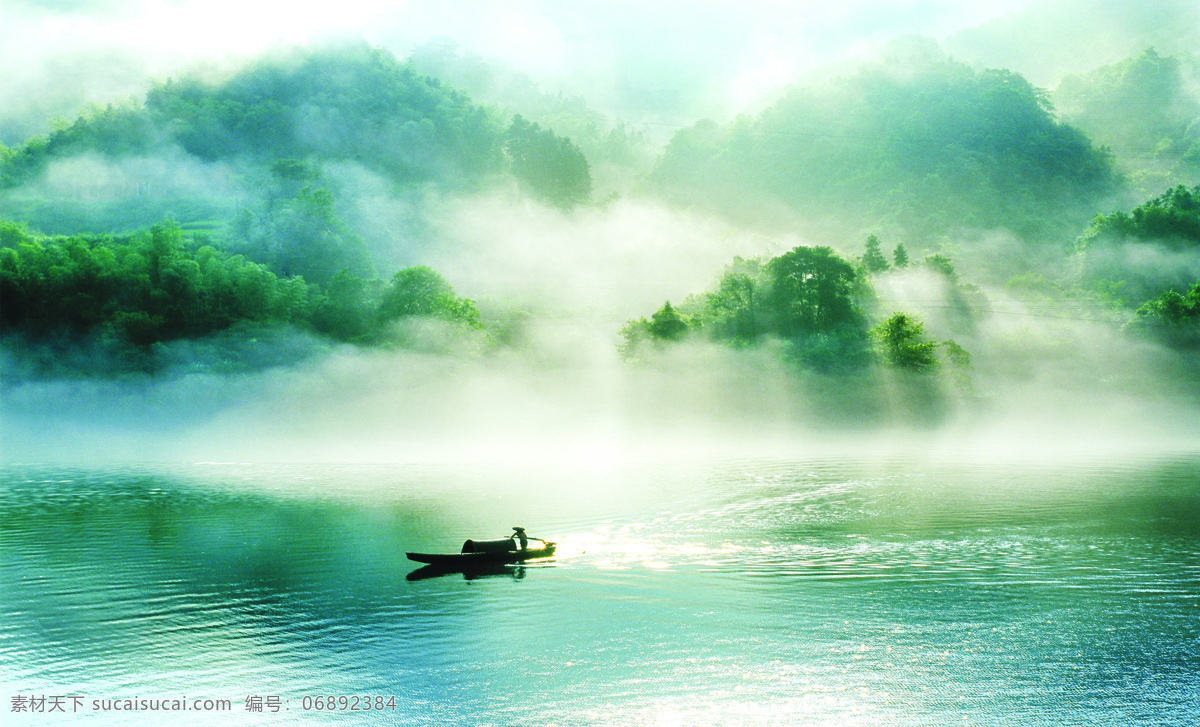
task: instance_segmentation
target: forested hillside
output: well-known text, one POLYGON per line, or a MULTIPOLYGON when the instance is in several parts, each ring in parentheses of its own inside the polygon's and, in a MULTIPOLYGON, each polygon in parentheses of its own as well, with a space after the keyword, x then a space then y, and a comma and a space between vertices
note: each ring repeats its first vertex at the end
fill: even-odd
MULTIPOLYGON (((0 222, 0 330, 34 348, 85 344, 102 352, 102 358, 84 361, 94 373, 155 369, 154 347, 177 340, 204 338, 241 328, 250 339, 265 327, 285 325, 333 341, 349 342, 366 346, 421 346, 432 340, 414 341, 408 320, 436 321, 452 334, 466 334, 483 328, 473 301, 458 297, 443 276, 422 265, 400 270, 388 281, 360 277, 345 270, 336 274, 323 286, 312 285, 299 276, 279 276, 263 265, 209 246, 167 223, 127 236, 78 236, 52 238, 32 235, 13 225, 0 222)), ((44 358, 41 374, 77 373, 70 356, 60 363, 44 358)))
POLYGON ((438 179, 447 183, 467 184, 502 169, 502 128, 463 95, 415 73, 382 51, 356 46, 333 50, 280 52, 248 67, 223 83, 213 84, 191 76, 153 86, 140 107, 110 107, 80 118, 68 127, 16 149, 4 167, 3 182, 8 188, 29 180, 54 159, 90 152, 112 157, 146 155, 173 144, 203 161, 236 158, 259 161, 311 156, 324 160, 356 160, 385 172, 399 182, 410 183, 438 179))
POLYGON ((1177 346, 1192 347, 1200 344, 1200 185, 1190 188, 1180 185, 1128 211, 1120 211, 1097 217, 1077 241, 1081 282, 1087 288, 1107 295, 1124 308, 1137 308, 1137 328, 1177 346))
POLYGON ((497 106, 506 117, 519 115, 571 140, 586 157, 601 198, 628 191, 653 164, 657 150, 642 133, 635 131, 624 121, 610 118, 590 107, 583 96, 544 91, 530 76, 463 49, 446 38, 426 43, 414 49, 407 62, 415 69, 467 93, 477 102, 497 106))
POLYGON ((1055 103, 1066 120, 1084 130, 1096 143, 1109 147, 1128 175, 1136 193, 1145 196, 1156 194, 1164 188, 1179 184, 1194 184, 1200 178, 1200 58, 1194 55, 1162 56, 1153 49, 1148 49, 1139 56, 1099 68, 1089 73, 1069 76, 1062 81, 1054 92, 1055 103))
POLYGON ((166 168, 145 169, 99 189, 82 180, 87 201, 117 204, 135 195, 155 210, 154 197, 200 197, 175 208, 198 209, 203 214, 226 211, 211 198, 244 193, 229 176, 242 177, 266 170, 280 159, 296 159, 316 165, 343 163, 357 165, 383 176, 400 190, 428 184, 447 191, 478 190, 510 173, 534 195, 565 207, 589 199, 591 183, 586 159, 570 141, 532 124, 508 124, 461 93, 416 71, 387 52, 362 45, 284 50, 267 56, 220 83, 189 76, 153 85, 142 103, 94 108, 55 132, 0 153, 0 189, 6 190, 7 206, 17 209, 34 225, 53 229, 60 214, 70 215, 73 200, 46 200, 35 184, 56 162, 97 157, 109 162, 166 158, 166 168), (171 179, 171 169, 187 161, 202 165, 224 164, 221 185, 181 190, 171 179))
POLYGON ((1047 240, 1082 225, 1119 184, 1112 160, 1077 128, 1057 122, 1047 96, 1016 73, 1004 70, 978 71, 942 56, 935 47, 899 45, 888 57, 826 82, 795 85, 763 113, 722 126, 706 121, 676 134, 654 173, 654 187, 676 199, 722 208, 734 214, 759 214, 773 204, 792 210, 803 225, 819 221, 852 230, 875 226, 896 229, 906 240, 927 238, 966 228, 1007 228, 1027 238, 1047 240))

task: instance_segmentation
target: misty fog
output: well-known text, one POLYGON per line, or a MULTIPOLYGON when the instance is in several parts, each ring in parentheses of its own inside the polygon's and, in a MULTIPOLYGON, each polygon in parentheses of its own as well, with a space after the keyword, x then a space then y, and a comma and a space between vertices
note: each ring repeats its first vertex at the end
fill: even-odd
MULTIPOLYGON (((936 172, 912 169, 928 140, 902 135, 884 180, 873 156, 852 176, 837 151, 874 145, 879 131, 853 118, 829 137, 810 137, 786 115, 798 108, 822 120, 861 106, 849 79, 874 93, 878 78, 852 76, 862 64, 890 64, 900 48, 938 48, 929 83, 993 83, 1000 68, 1033 84, 1000 79, 1005 91, 1044 98, 1065 78, 1122 62, 1153 46, 1163 56, 1194 54, 1200 16, 1184 2, 825 3, 392 3, 352 0, 331 8, 238 2, 15 2, 0 6, 0 158, 7 166, 0 217, 45 248, 82 234, 136 240, 165 219, 180 227, 180 256, 214 248, 188 270, 214 264, 287 279, 312 250, 331 250, 324 281, 308 273, 312 309, 333 305, 337 272, 353 269, 363 289, 357 302, 384 299, 398 270, 426 265, 452 286, 458 318, 369 318, 332 333, 294 313, 140 343, 132 314, 84 330, 5 330, 0 358, 0 444, 5 461, 82 460, 405 461, 446 458, 547 458, 595 464, 647 452, 927 448, 932 451, 1056 453, 1191 445, 1200 431, 1200 369, 1195 348, 1147 335, 1135 325, 1138 308, 1168 289, 1182 294, 1200 279, 1200 240, 1122 239, 1084 249, 1078 243, 1093 216, 1131 210, 1170 186, 1200 184, 1200 117, 1157 153, 1153 192, 1138 193, 1138 152, 1087 178, 1077 169, 1106 161, 1098 129, 1064 132, 1058 146, 1078 145, 1062 169, 1042 173, 1050 192, 1014 187, 1023 139, 997 152, 954 139, 936 172), (818 344, 771 333, 731 346, 707 317, 727 266, 821 246, 855 266, 864 323, 854 345, 873 346, 870 331, 895 312, 910 314, 940 358, 935 374, 891 368, 863 353, 847 374, 807 365, 801 348, 818 344), (140 116, 146 94, 157 88, 164 115, 215 89, 252 89, 290 71, 256 67, 279 48, 322 49, 345 45, 377 67, 448 47, 439 81, 407 81, 413 98, 438 96, 430 117, 392 110, 351 127, 324 93, 263 111, 261 138, 273 138, 276 123, 295 124, 296 136, 269 153, 236 136, 254 120, 203 134, 140 116), (538 125, 526 134, 570 160, 586 156, 590 197, 583 203, 556 198, 567 171, 548 185, 516 166, 517 117, 538 125), (668 301, 692 330, 684 341, 651 340, 634 356, 622 348, 627 323, 650 319, 668 301), (822 181, 819 198, 796 179, 821 172, 868 191, 856 200, 822 181), (773 164, 781 149, 840 144, 796 168, 773 164), (886 265, 865 273, 864 240, 878 234, 886 265), (90 141, 108 123, 129 149, 90 141), (681 181, 664 182, 669 163, 682 164, 681 181), (358 133, 380 146, 349 146, 358 133), (961 348, 970 363, 946 358, 961 348)), ((163 276, 145 251, 97 253, 97 259, 163 276)), ((1057 131, 1074 122, 1048 110, 1032 123, 1057 131)))

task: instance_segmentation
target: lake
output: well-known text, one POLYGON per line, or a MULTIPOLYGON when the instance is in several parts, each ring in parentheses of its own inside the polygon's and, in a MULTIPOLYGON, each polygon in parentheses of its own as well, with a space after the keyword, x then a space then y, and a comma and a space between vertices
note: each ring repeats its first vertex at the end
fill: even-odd
POLYGON ((110 724, 747 725, 1192 725, 1200 718, 1200 456, 1090 458, 1064 463, 873 457, 715 456, 648 458, 549 466, 520 463, 352 465, 210 463, 96 466, 4 465, 0 497, 0 672, 6 725, 74 723, 82 713, 110 724), (505 537, 516 524, 561 544, 557 558, 487 574, 411 579, 405 550, 456 552, 465 538, 505 537))

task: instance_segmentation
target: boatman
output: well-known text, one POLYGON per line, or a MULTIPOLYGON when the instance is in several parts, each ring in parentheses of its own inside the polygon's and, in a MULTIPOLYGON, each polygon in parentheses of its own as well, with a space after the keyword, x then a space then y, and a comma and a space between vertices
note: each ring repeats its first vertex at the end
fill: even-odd
POLYGON ((515 534, 511 537, 518 539, 521 550, 527 549, 528 539, 524 527, 514 527, 515 534))

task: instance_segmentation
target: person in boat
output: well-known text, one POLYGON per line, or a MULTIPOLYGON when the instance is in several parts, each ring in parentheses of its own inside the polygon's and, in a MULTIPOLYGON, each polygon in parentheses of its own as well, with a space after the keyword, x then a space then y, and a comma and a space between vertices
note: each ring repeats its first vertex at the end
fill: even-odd
POLYGON ((520 548, 523 550, 528 548, 528 539, 524 527, 514 527, 514 534, 510 537, 518 540, 520 548))

